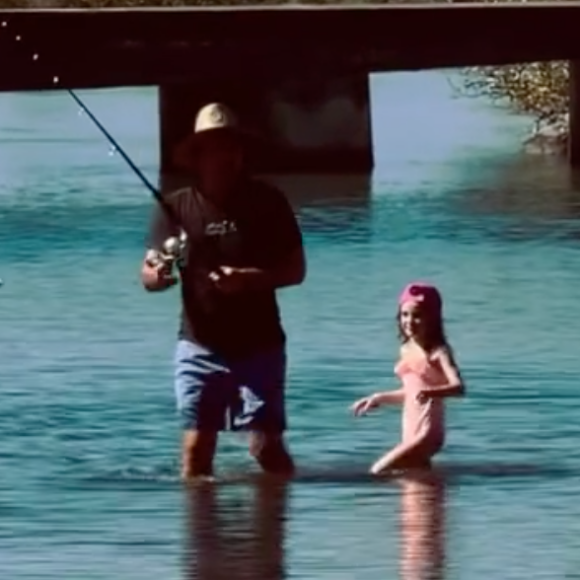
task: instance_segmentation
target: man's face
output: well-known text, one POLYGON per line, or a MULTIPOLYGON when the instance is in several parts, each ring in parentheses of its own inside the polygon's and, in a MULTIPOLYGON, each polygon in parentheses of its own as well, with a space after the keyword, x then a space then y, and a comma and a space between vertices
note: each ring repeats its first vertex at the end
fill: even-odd
POLYGON ((237 179, 242 168, 242 150, 238 139, 233 135, 224 131, 215 130, 204 136, 196 156, 197 174, 200 182, 200 186, 206 190, 208 194, 220 194, 229 188, 237 179))

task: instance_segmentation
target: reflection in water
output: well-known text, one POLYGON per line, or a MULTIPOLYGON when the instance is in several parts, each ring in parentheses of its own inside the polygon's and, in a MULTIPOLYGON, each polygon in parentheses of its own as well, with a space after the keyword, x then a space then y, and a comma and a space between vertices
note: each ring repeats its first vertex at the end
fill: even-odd
MULTIPOLYGON (((301 227, 304 233, 322 234, 326 237, 339 237, 340 241, 368 239, 371 234, 371 175, 309 175, 286 175, 264 176, 263 180, 271 183, 282 190, 300 218, 301 227)), ((189 185, 192 181, 186 175, 175 173, 160 175, 159 184, 163 192, 167 193, 189 185)))
MULTIPOLYGON (((278 175, 260 176, 260 178, 280 188, 296 208, 312 206, 361 207, 369 207, 371 195, 371 176, 366 174, 340 175, 296 175, 276 174, 278 175)), ((178 172, 170 174, 160 174, 158 181, 159 186, 165 193, 176 189, 189 186, 191 182, 191 178, 184 174, 178 172)))
POLYGON ((400 532, 400 576, 402 580, 443 580, 445 571, 445 485, 443 477, 434 473, 423 473, 415 476, 409 475, 399 480, 401 487, 400 532))
POLYGON ((286 483, 259 480, 249 487, 224 488, 212 485, 204 485, 187 491, 187 533, 185 551, 185 568, 184 579, 189 580, 281 580, 285 578, 284 559, 284 528, 288 490, 286 483))
POLYGON ((280 175, 270 176, 266 179, 283 190, 293 205, 297 208, 326 206, 340 208, 369 208, 371 196, 371 176, 364 174, 342 175, 309 175, 280 175))
POLYGON ((534 220, 547 221, 577 219, 580 215, 580 174, 571 170, 564 160, 559 158, 518 155, 510 158, 500 165, 495 166, 491 174, 475 183, 470 184, 468 194, 464 189, 456 191, 450 200, 467 216, 480 217, 484 216, 515 219, 533 226, 534 220))
POLYGON ((302 231, 307 235, 312 234, 326 241, 337 239, 343 244, 345 240, 354 243, 368 240, 372 234, 371 227, 371 206, 370 177, 365 175, 341 176, 319 176, 313 175, 301 176, 273 176, 269 180, 282 189, 299 216, 302 231))

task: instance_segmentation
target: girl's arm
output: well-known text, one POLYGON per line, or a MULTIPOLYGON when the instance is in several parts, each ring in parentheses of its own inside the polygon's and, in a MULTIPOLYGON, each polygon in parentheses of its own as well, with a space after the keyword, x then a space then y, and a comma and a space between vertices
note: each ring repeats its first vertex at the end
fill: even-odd
POLYGON ((458 365, 457 365, 450 347, 445 347, 438 351, 435 358, 438 361, 447 381, 447 384, 434 388, 423 391, 429 398, 438 397, 465 396, 465 388, 458 365))
POLYGON ((404 401, 405 394, 403 388, 398 389, 389 391, 379 392, 370 396, 375 400, 377 405, 398 404, 404 401))
MULTIPOLYGON (((378 392, 363 398, 354 403, 351 408, 356 416, 364 415, 367 412, 372 409, 382 405, 403 403, 405 398, 405 392, 402 387, 395 390, 378 392)), ((405 346, 401 345, 399 352, 401 358, 404 354, 405 346)))
POLYGON ((383 392, 379 392, 363 398, 354 403, 351 408, 356 416, 360 416, 365 414, 372 409, 382 405, 402 403, 405 397, 405 394, 402 388, 400 389, 383 392))

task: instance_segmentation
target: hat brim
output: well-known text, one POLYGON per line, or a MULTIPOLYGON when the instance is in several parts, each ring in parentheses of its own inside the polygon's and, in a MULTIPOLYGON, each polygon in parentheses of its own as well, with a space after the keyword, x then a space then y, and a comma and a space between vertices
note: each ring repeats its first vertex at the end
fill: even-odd
POLYGON ((227 127, 229 128, 221 128, 211 129, 197 133, 190 133, 176 145, 173 155, 173 163, 177 168, 189 171, 195 168, 195 158, 207 140, 213 138, 217 135, 227 135, 238 141, 241 148, 246 152, 253 152, 258 148, 263 146, 265 142, 264 138, 252 132, 239 128, 227 127))

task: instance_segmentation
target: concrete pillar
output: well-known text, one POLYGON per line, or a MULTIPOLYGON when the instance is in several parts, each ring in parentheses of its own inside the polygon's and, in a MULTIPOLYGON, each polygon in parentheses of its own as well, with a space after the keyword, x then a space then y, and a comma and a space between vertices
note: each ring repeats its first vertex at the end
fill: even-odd
POLYGON ((570 92, 569 107, 569 126, 568 149, 569 162, 572 167, 576 168, 580 168, 580 61, 571 61, 569 64, 569 79, 570 84, 569 88, 570 92))
POLYGON ((264 145, 252 155, 253 166, 259 173, 300 173, 337 174, 370 173, 373 168, 372 138, 370 120, 370 102, 368 76, 340 79, 299 79, 276 84, 249 80, 246 85, 210 82, 193 86, 175 85, 159 87, 161 173, 175 172, 172 156, 176 143, 191 129, 196 111, 210 101, 222 101, 235 111, 244 127, 263 137, 264 145))

